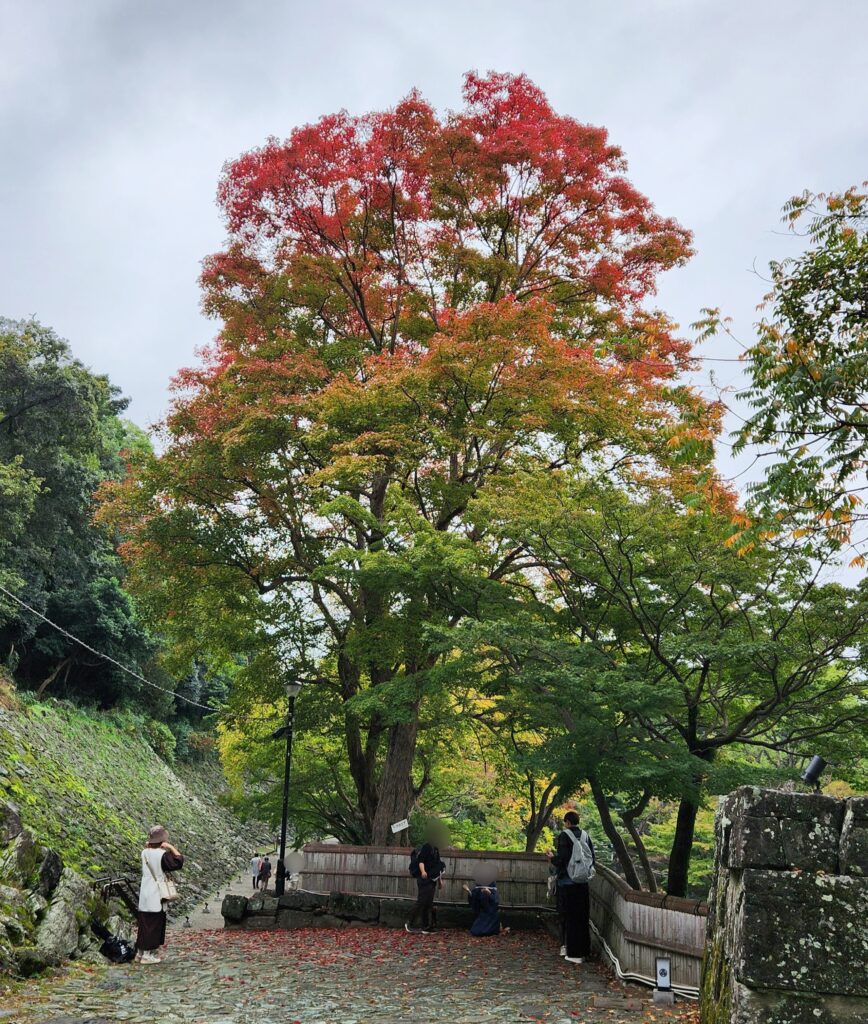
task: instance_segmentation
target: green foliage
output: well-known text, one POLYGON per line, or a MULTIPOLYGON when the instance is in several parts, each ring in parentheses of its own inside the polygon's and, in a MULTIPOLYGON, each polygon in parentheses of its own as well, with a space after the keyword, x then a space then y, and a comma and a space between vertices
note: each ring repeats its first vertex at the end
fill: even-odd
POLYGON ((855 540, 857 564, 863 564, 861 535, 854 529, 866 519, 862 509, 868 441, 868 410, 865 403, 868 357, 868 192, 855 187, 832 195, 803 193, 784 206, 784 220, 794 229, 807 220, 807 246, 799 256, 770 264, 772 288, 766 299, 767 314, 758 325, 758 337, 747 353, 751 383, 744 395, 754 410, 739 434, 736 449, 755 443, 775 453, 765 479, 754 491, 754 509, 761 521, 772 519, 774 531, 790 529, 837 548, 855 540))
MULTIPOLYGON (((93 526, 94 492, 105 479, 119 477, 123 471, 121 449, 148 445, 142 433, 119 417, 126 403, 105 377, 95 375, 71 356, 68 345, 37 321, 0 321, 0 514, 0 581, 28 603, 103 652, 138 667, 144 665, 156 647, 138 618, 131 599, 121 588, 122 567, 106 532, 93 526)), ((105 707, 137 694, 138 686, 112 666, 99 661, 3 596, 0 600, 0 658, 13 661, 19 682, 100 701, 105 707)))
MULTIPOLYGON (((780 751, 797 760, 810 756, 818 743, 847 760, 846 748, 865 730, 864 674, 859 653, 868 625, 868 588, 817 582, 818 566, 794 548, 782 552, 767 546, 737 552, 731 540, 731 516, 726 507, 686 502, 658 486, 577 480, 571 475, 515 477, 481 506, 490 524, 512 544, 532 553, 545 574, 538 579, 538 607, 528 606, 524 616, 458 630, 458 645, 468 652, 482 690, 494 696, 504 717, 547 736, 538 751, 569 792, 588 778, 598 803, 609 793, 625 808, 644 806, 650 797, 681 800, 683 807, 697 808, 707 793, 762 778, 762 765, 726 755, 730 749, 780 751)), ((692 835, 689 815, 674 840, 669 881, 670 892, 685 887, 692 835)))

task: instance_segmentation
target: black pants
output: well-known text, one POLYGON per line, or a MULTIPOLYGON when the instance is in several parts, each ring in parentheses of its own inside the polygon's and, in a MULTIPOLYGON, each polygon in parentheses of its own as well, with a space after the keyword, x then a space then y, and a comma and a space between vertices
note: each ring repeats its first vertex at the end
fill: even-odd
POLYGON ((570 885, 558 886, 558 907, 562 918, 566 949, 566 956, 571 957, 588 957, 591 951, 590 930, 590 898, 589 885, 585 883, 574 883, 570 885))
POLYGON ((433 906, 436 889, 436 883, 425 879, 417 879, 417 899, 411 911, 408 923, 411 928, 416 927, 421 917, 421 928, 430 929, 432 922, 433 906))

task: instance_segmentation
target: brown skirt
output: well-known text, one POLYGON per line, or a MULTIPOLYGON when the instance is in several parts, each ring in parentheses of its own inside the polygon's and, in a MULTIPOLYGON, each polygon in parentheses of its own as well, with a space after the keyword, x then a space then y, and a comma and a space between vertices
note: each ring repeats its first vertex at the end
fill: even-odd
POLYGON ((155 912, 138 911, 138 930, 136 942, 136 949, 144 951, 154 950, 165 943, 167 917, 165 911, 155 912))

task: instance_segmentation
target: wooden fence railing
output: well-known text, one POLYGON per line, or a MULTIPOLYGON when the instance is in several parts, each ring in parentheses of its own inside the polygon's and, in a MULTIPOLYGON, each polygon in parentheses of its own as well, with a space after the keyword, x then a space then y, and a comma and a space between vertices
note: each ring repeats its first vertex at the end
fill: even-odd
POLYGON ((694 997, 698 995, 708 912, 707 904, 701 901, 668 896, 664 894, 633 890, 622 878, 606 867, 598 865, 596 875, 591 884, 591 911, 592 923, 605 953, 612 962, 619 976, 648 984, 655 984, 655 959, 660 956, 669 956, 673 989, 683 995, 694 997))
MULTIPOLYGON (((415 897, 416 885, 408 870, 410 849, 391 847, 366 847, 312 843, 305 846, 303 852, 304 863, 300 881, 301 887, 312 891, 328 892, 333 891, 397 897, 415 897)), ((443 888, 437 898, 446 902, 466 902, 462 884, 472 884, 480 867, 496 874, 502 907, 509 908, 551 907, 546 891, 548 861, 544 856, 536 854, 458 850, 443 851, 443 859, 447 865, 443 888)))
MULTIPOLYGON (((708 905, 701 902, 631 889, 623 879, 600 864, 592 884, 592 923, 603 950, 620 976, 653 985, 655 976, 655 957, 670 957, 673 987, 684 995, 695 995, 698 991, 708 905)), ((368 847, 312 843, 304 847, 300 888, 314 892, 338 892, 411 898, 415 896, 415 882, 408 872, 410 848, 368 847)), ((461 885, 472 882, 480 871, 496 873, 503 909, 554 909, 554 901, 547 896, 548 858, 537 854, 458 850, 442 851, 447 865, 444 888, 437 898, 440 902, 465 903, 461 885)))

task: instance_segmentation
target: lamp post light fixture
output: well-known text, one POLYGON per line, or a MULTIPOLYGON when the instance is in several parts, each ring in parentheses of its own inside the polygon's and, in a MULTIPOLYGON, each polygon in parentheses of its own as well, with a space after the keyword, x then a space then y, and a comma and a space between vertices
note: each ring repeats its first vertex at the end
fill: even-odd
POLYGON ((285 863, 288 820, 288 808, 293 732, 293 722, 296 699, 302 687, 300 682, 291 681, 284 684, 288 700, 288 704, 286 725, 273 734, 274 739, 286 737, 282 807, 282 816, 280 836, 279 855, 276 868, 275 887, 275 893, 277 897, 284 895, 286 882, 286 867, 285 863))
POLYGON ((820 778, 828 763, 821 757, 817 755, 812 758, 807 768, 802 776, 803 781, 814 788, 815 792, 820 792, 820 778))

